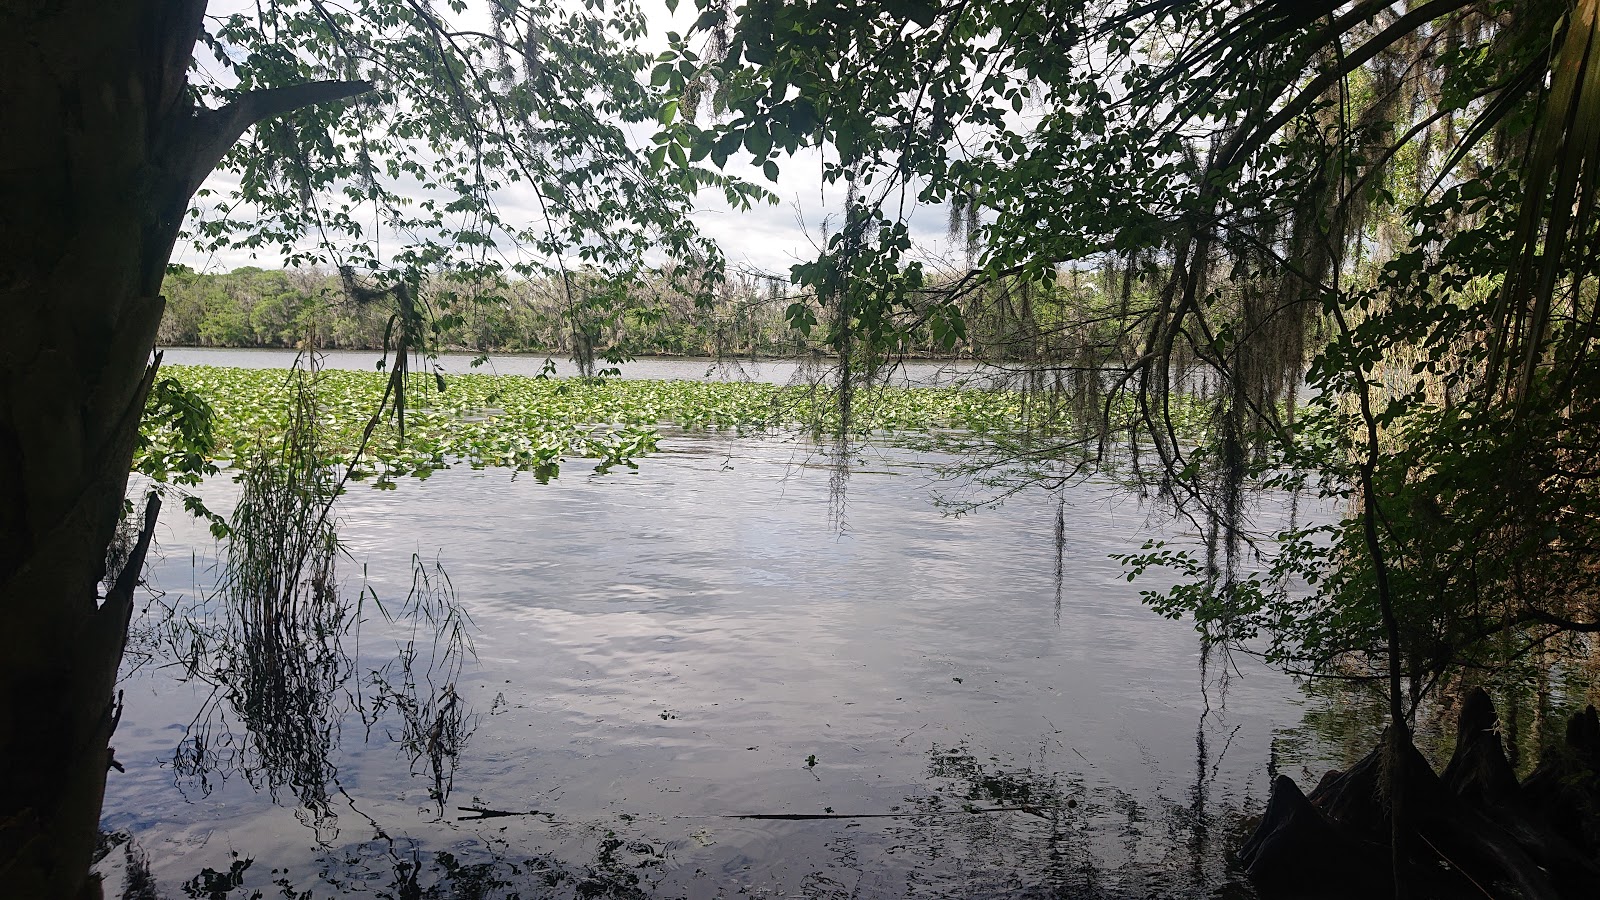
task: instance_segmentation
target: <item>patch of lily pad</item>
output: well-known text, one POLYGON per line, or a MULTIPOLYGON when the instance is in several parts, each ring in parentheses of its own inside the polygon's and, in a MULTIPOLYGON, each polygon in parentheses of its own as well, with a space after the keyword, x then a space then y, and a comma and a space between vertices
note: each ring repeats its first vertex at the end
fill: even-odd
MULTIPOLYGON (((403 440, 392 408, 377 420, 353 475, 377 477, 382 485, 401 475, 425 476, 446 466, 499 467, 531 472, 542 479, 556 475, 562 458, 597 458, 602 468, 628 464, 656 449, 661 429, 731 430, 739 433, 810 430, 830 434, 839 430, 839 404, 832 388, 816 385, 782 386, 762 383, 538 378, 513 375, 465 374, 438 380, 432 375, 412 375, 407 382, 403 440)), ((1029 401, 1021 392, 995 389, 876 386, 856 391, 851 402, 850 431, 862 434, 926 435, 942 430, 991 435, 1061 428, 1068 424, 1060 413, 1029 401)), ((225 465, 282 440, 300 374, 285 370, 164 365, 162 373, 211 407, 209 457, 225 465)), ((350 464, 384 396, 388 373, 324 369, 311 375, 320 429, 318 444, 333 462, 350 464)), ((184 439, 169 426, 147 422, 143 456, 157 459, 184 439)))

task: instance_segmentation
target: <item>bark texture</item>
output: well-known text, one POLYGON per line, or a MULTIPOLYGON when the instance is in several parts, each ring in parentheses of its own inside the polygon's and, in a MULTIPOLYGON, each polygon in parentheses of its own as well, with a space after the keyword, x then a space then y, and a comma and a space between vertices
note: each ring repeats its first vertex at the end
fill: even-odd
POLYGON ((138 424, 155 369, 150 356, 162 310, 160 286, 189 198, 223 153, 254 121, 305 103, 359 93, 366 85, 307 85, 298 91, 252 93, 216 111, 196 106, 186 78, 206 4, 201 0, 13 0, 0 7, 0 301, 5 317, 0 332, 0 883, 6 896, 44 899, 95 896, 99 887, 88 878, 117 713, 113 693, 132 607, 131 583, 100 593, 107 550, 120 516, 138 424))
POLYGON ((1289 778, 1279 774, 1260 825, 1237 856, 1267 898, 1378 896, 1386 891, 1389 872, 1398 871, 1411 892, 1422 898, 1482 897, 1563 900, 1592 897, 1600 876, 1600 723, 1592 706, 1573 718, 1565 744, 1551 748, 1529 778, 1519 784, 1503 748, 1496 714, 1489 696, 1480 689, 1467 696, 1460 713, 1456 750, 1441 776, 1413 749, 1405 773, 1414 814, 1398 866, 1394 866, 1388 845, 1391 811, 1383 792, 1382 751, 1376 750, 1346 772, 1329 772, 1307 798, 1289 778))

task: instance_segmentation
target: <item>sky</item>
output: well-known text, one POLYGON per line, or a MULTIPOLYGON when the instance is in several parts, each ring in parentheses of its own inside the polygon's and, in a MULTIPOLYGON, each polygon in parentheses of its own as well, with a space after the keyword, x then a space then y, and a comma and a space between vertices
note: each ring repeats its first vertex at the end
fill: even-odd
MULTIPOLYGON (((760 204, 745 212, 730 208, 719 190, 702 193, 692 219, 702 233, 719 242, 732 271, 754 271, 785 276, 793 264, 815 258, 828 217, 838 218, 843 202, 843 186, 827 187, 822 183, 819 151, 811 149, 789 159, 780 159, 780 178, 776 184, 767 181, 760 171, 740 159, 730 160, 728 172, 769 188, 782 199, 775 205, 760 204)), ((206 254, 180 242, 172 261, 205 271, 228 271, 242 266, 281 267, 283 258, 272 252, 229 251, 206 254)), ((921 253, 933 259, 957 259, 959 254, 946 235, 947 214, 943 208, 931 207, 915 211, 910 222, 914 241, 921 253)), ((640 0, 648 19, 650 34, 645 46, 654 52, 666 48, 668 31, 687 32, 696 15, 692 0, 684 0, 675 13, 667 11, 665 0, 640 0)), ((497 197, 502 212, 515 217, 525 210, 531 218, 538 205, 530 190, 513 186, 497 197)), ((205 184, 221 195, 228 191, 236 180, 221 172, 205 184)), ((632 134, 638 145, 648 147, 651 135, 644 125, 632 134)), ((210 12, 217 15, 240 3, 226 0, 211 3, 210 12)))

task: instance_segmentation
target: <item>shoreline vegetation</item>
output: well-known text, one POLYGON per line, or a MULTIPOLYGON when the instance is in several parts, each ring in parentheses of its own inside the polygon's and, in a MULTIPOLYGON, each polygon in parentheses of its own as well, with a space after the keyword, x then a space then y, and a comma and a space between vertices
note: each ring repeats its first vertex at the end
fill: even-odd
MULTIPOLYGON (((695 298, 668 274, 645 272, 620 281, 577 272, 569 280, 524 278, 480 284, 441 282, 422 292, 429 348, 455 353, 537 354, 578 359, 680 358, 833 359, 842 355, 831 328, 795 328, 808 310, 813 323, 829 317, 813 293, 769 274, 732 276, 719 283, 712 296, 695 298)), ((159 347, 258 349, 382 350, 392 343, 391 304, 361 298, 339 274, 312 267, 272 270, 245 266, 229 272, 200 272, 175 264, 161 285, 166 305, 155 343, 159 347)), ((1103 338, 1096 328, 1079 325, 1077 319, 1120 291, 1115 270, 1073 272, 1049 289, 1019 284, 970 293, 961 303, 961 328, 942 327, 929 309, 922 325, 895 328, 880 337, 875 349, 891 359, 984 360, 997 363, 1082 365, 1083 348, 1074 341, 1103 338)))
MULTIPOLYGON (((665 351, 630 353, 624 362, 646 360, 727 362, 777 362, 837 364, 839 357, 819 349, 809 349, 791 352, 729 352, 717 353, 665 351)), ((482 350, 460 345, 446 345, 430 351, 431 355, 455 357, 506 357, 536 360, 548 358, 558 363, 572 361, 563 351, 550 349, 482 350)), ((198 344, 162 343, 153 348, 158 352, 169 350, 198 351, 239 351, 294 352, 304 348, 294 345, 269 345, 227 346, 198 344)), ((913 351, 901 352, 887 362, 891 364, 904 362, 925 363, 987 363, 968 352, 944 354, 933 351, 913 351)), ((382 356, 385 350, 380 346, 331 347, 317 346, 316 353, 372 353, 382 356)), ((606 368, 611 363, 597 363, 598 368, 606 368)), ((166 363, 164 367, 187 363, 166 363)))
MULTIPOLYGON (((451 312, 433 316, 435 346, 452 351, 530 354, 707 357, 731 355, 789 357, 808 355, 808 343, 790 328, 782 313, 789 300, 776 280, 755 278, 730 279, 708 305, 699 305, 665 278, 647 276, 629 282, 621 291, 612 283, 574 278, 574 291, 554 280, 517 280, 496 286, 452 287, 442 299, 451 312)), ((313 334, 318 348, 330 350, 383 350, 391 309, 380 303, 364 303, 352 298, 338 274, 313 268, 278 270, 243 267, 227 273, 202 273, 175 265, 162 286, 168 303, 157 338, 158 346, 250 349, 299 347, 313 334)), ((908 351, 933 353, 933 345, 908 351)))

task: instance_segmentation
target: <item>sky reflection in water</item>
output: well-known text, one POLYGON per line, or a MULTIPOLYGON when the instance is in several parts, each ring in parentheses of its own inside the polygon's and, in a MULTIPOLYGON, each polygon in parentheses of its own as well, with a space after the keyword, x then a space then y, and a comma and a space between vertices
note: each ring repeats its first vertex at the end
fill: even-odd
MULTIPOLYGON (((1239 815, 1260 810, 1271 763, 1299 777, 1328 763, 1303 739, 1273 755, 1274 735, 1300 723, 1303 701, 1291 680, 1237 657, 1241 676, 1201 692, 1198 643, 1191 626, 1158 618, 1110 558, 1154 533, 1147 510, 1107 488, 1085 485, 1066 494, 1062 607, 1056 612, 1056 497, 1037 491, 961 518, 942 515, 932 496, 974 490, 931 480, 929 455, 874 446, 853 459, 842 510, 830 496, 829 461, 802 442, 672 434, 638 472, 584 478, 575 465, 549 486, 499 471, 448 470, 390 492, 356 487, 341 504, 345 592, 353 600, 367 582, 360 636, 342 640, 354 676, 334 708, 339 720, 325 807, 270 788, 245 752, 223 753, 205 774, 175 769, 173 757, 208 693, 158 658, 126 679, 127 711, 114 744, 128 773, 111 776, 104 827, 132 834, 170 895, 208 868, 239 896, 356 895, 387 896, 713 896, 741 891, 788 896, 1229 896, 1244 890, 1225 863, 1239 815), (429 762, 396 743, 407 730, 392 706, 373 719, 369 673, 392 663, 411 633, 388 626, 371 604, 398 604, 410 589, 414 558, 442 564, 469 616, 477 655, 452 684, 468 714, 446 797, 429 762), (873 815, 857 819, 733 819, 735 814, 873 815)), ((169 604, 212 581, 210 538, 169 515, 153 580, 169 604)), ((207 498, 226 506, 233 484, 208 485, 207 498)), ((221 725, 243 728, 224 702, 221 725)), ((119 849, 102 866, 126 864, 119 849)))

